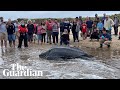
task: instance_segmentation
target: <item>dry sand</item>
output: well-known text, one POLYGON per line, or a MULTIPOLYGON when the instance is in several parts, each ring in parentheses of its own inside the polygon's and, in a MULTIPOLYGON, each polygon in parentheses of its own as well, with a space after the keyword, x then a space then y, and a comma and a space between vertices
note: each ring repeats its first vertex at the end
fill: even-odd
MULTIPOLYGON (((82 47, 95 48, 99 48, 99 46, 100 46, 98 41, 96 40, 90 41, 89 37, 85 40, 82 39, 82 37, 80 37, 80 42, 79 43, 75 42, 77 43, 73 43, 73 39, 72 34, 70 35, 71 41, 71 45, 82 47)), ((120 50, 120 40, 118 40, 118 36, 113 35, 114 33, 114 29, 112 29, 112 39, 111 46, 111 50, 120 50)), ((104 46, 105 49, 107 46, 104 46)), ((119 30, 120 32, 120 28, 119 26, 119 30)))

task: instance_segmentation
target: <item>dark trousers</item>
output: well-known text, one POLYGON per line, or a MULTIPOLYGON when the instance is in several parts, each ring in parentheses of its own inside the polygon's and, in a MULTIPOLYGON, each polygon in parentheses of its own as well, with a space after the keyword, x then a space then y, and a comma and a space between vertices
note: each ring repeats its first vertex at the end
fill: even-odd
POLYGON ((78 33, 77 32, 73 32, 73 39, 75 43, 75 40, 78 40, 78 33))
POLYGON ((24 40, 24 47, 28 47, 27 34, 20 34, 19 41, 18 48, 21 48, 23 40, 24 40))
POLYGON ((52 33, 53 39, 53 43, 58 43, 58 32, 54 32, 52 33))
POLYGON ((62 45, 64 43, 66 45, 70 44, 69 43, 69 41, 64 39, 64 38, 61 37, 60 45, 62 45))
POLYGON ((45 41, 44 42, 45 44, 46 38, 45 39, 46 33, 42 33, 44 34, 41 34, 42 38, 41 42, 45 41))
POLYGON ((91 35, 90 39, 97 39, 98 41, 99 37, 99 33, 95 32, 94 31, 91 35))
POLYGON ((118 35, 118 26, 115 26, 114 24, 114 31, 115 35, 118 35))

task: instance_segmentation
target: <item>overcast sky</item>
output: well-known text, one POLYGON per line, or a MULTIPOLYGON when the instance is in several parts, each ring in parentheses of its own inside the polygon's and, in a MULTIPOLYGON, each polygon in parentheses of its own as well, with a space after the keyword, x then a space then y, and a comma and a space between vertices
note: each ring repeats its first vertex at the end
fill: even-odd
POLYGON ((9 18, 13 20, 19 18, 30 18, 28 19, 35 18, 59 18, 74 17, 72 18, 79 16, 84 16, 82 17, 90 16, 90 17, 95 15, 96 13, 100 16, 102 16, 104 12, 105 13, 109 15, 114 14, 120 14, 120 11, 0 11, 0 18, 1 16, 4 17, 5 20, 8 20, 9 18))

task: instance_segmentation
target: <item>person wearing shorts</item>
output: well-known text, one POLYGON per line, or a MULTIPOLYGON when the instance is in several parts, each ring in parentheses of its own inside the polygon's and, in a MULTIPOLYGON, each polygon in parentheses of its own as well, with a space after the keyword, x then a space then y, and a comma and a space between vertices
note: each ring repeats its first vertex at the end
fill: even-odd
POLYGON ((0 24, 0 34, 1 46, 3 49, 3 42, 4 40, 5 48, 7 48, 7 34, 6 23, 3 22, 3 18, 1 16, 0 21, 1 19, 0 24))
POLYGON ((12 23, 10 19, 9 18, 7 25, 7 30, 8 36, 9 46, 12 47, 12 41, 15 48, 15 27, 13 23, 12 23))

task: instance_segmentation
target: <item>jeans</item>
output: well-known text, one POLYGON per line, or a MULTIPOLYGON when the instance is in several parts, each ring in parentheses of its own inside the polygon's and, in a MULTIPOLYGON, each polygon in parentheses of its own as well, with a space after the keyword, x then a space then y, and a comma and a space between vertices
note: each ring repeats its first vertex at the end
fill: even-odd
POLYGON ((8 40, 11 41, 15 41, 15 34, 12 34, 8 35, 8 40))
POLYGON ((78 32, 73 32, 73 39, 75 43, 75 40, 78 40, 78 32))

